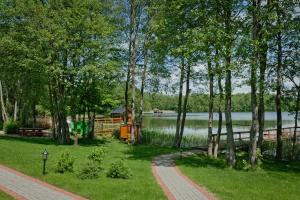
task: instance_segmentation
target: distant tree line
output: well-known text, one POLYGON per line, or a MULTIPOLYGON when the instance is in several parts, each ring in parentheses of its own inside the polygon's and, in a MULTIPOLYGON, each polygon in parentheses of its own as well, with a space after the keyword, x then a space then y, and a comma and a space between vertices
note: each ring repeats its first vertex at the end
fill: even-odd
MULTIPOLYGON (((152 94, 146 93, 144 101, 144 111, 151 111, 156 108, 162 110, 168 110, 177 111, 177 105, 176 105, 178 98, 176 95, 156 94, 152 94)), ((187 112, 208 112, 209 98, 209 94, 191 94, 188 101, 187 108, 187 112)), ((232 94, 232 112, 251 112, 251 104, 250 93, 244 93, 242 94, 232 94)), ((275 100, 275 95, 266 94, 264 99, 265 103, 265 111, 276 111, 275 100)), ((295 99, 287 97, 283 99, 282 106, 282 112, 290 112, 294 111, 292 106, 296 103, 295 99)), ((219 100, 217 96, 214 100, 214 105, 218 105, 217 104, 219 100)))

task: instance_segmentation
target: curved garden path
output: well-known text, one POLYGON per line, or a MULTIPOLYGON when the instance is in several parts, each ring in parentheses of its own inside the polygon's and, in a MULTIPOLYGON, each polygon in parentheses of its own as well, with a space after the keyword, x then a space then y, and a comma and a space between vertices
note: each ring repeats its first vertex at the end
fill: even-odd
POLYGON ((12 169, 7 167, 0 164, 0 189, 7 193, 16 199, 21 200, 87 200, 84 198, 59 188, 31 177, 12 169))
MULTIPOLYGON (((154 158, 152 162, 152 172, 158 182, 162 188, 169 200, 216 200, 217 198, 203 188, 199 186, 191 180, 186 176, 182 174, 180 170, 175 166, 174 159, 180 157, 180 153, 175 153, 171 154, 161 155, 154 158)), ((196 150, 195 151, 183 152, 181 156, 188 156, 200 152, 196 150)))

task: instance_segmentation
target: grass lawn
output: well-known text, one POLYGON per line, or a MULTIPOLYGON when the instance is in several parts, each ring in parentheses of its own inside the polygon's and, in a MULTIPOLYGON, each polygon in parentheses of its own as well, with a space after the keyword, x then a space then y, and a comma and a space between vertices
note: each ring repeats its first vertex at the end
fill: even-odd
POLYGON ((2 191, 0 189, 0 200, 12 200, 15 199, 11 197, 2 191))
MULTIPOLYGON (((112 199, 123 199, 138 200, 153 199, 157 200, 166 198, 159 186, 152 175, 151 168, 151 161, 153 156, 165 153, 171 152, 173 149, 139 145, 140 146, 129 146, 116 140, 111 140, 103 141, 97 140, 92 143, 84 143, 79 146, 67 145, 57 145, 50 139, 17 138, 3 137, 0 137, 0 163, 32 176, 90 199, 103 199, 107 200, 112 199), (90 180, 82 180, 77 178, 76 174, 87 160, 87 155, 98 145, 105 146, 108 152, 103 162, 105 170, 98 179, 90 180), (106 172, 112 162, 119 159, 124 159, 125 163, 130 167, 134 176, 127 180, 119 179, 114 179, 106 177, 106 172), (56 161, 60 154, 65 151, 69 151, 76 159, 74 165, 75 173, 60 174, 55 172, 56 161), (49 158, 47 162, 47 169, 48 175, 42 176, 42 163, 41 152, 46 148, 49 153, 49 158)), ((5 197, 0 192, 0 199, 5 197)))
POLYGON ((277 162, 270 160, 265 160, 263 163, 262 168, 255 171, 231 170, 226 168, 225 161, 221 159, 210 159, 203 155, 194 156, 175 161, 177 164, 184 174, 185 174, 200 185, 205 187, 220 199, 227 200, 272 200, 292 200, 300 199, 300 192, 299 188, 300 182, 300 162, 277 162))

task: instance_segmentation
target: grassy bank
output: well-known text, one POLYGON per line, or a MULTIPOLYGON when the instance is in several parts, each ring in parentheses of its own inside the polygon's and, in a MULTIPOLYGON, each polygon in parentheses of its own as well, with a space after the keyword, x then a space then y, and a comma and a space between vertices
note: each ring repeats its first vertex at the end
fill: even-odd
MULTIPOLYGON (((161 133, 156 131, 148 130, 144 130, 142 131, 143 143, 146 144, 155 145, 165 147, 169 147, 173 145, 175 140, 175 134, 171 134, 161 133)), ((186 148, 194 147, 198 147, 200 146, 202 147, 207 145, 207 138, 202 136, 190 135, 184 135, 182 139, 181 147, 186 148)))
POLYGON ((176 163, 183 172, 198 184, 205 187, 222 200, 241 200, 239 199, 248 200, 278 200, 299 199, 300 195, 299 184, 300 186, 300 162, 277 162, 270 160, 264 160, 261 169, 254 171, 232 170, 228 169, 224 159, 211 159, 203 155, 201 156, 194 156, 177 160, 176 163))
POLYGON ((57 145, 52 141, 48 139, 26 139, 3 137, 3 135, 0 139, 1 152, 0 157, 0 163, 13 168, 24 173, 45 181, 57 186, 91 199, 144 199, 166 199, 162 191, 152 175, 151 170, 151 163, 152 157, 156 155, 170 152, 173 149, 155 147, 142 145, 138 146, 129 146, 118 141, 114 140, 87 142, 79 146, 57 145), (86 162, 86 157, 97 145, 106 147, 108 152, 104 160, 104 167, 107 171, 112 162, 120 159, 124 159, 125 163, 130 167, 133 173, 132 178, 126 180, 107 178, 105 171, 101 174, 100 178, 92 180, 82 180, 77 178, 76 173, 86 162), (55 172, 55 165, 60 154, 65 151, 69 151, 75 158, 74 168, 75 173, 60 174, 55 172), (48 175, 42 176, 42 162, 41 153, 45 148, 49 153, 49 158, 47 162, 47 169, 48 175))

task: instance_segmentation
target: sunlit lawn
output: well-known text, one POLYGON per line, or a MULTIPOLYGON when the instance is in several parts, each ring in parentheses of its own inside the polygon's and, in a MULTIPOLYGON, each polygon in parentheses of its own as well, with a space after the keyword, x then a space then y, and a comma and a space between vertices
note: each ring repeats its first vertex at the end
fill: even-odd
POLYGON ((225 161, 220 159, 216 160, 207 158, 206 156, 194 156, 175 161, 180 169, 188 176, 200 185, 205 187, 220 199, 229 200, 293 200, 300 199, 300 192, 299 188, 300 184, 300 162, 276 162, 269 160, 264 161, 262 169, 254 171, 232 170, 226 168, 225 161))
MULTIPOLYGON (((13 168, 22 172, 70 191, 91 199, 103 199, 107 200, 112 199, 135 199, 139 200, 150 199, 166 199, 162 191, 152 175, 151 168, 151 161, 153 156, 173 151, 171 149, 146 146, 141 145, 136 147, 129 146, 116 140, 104 141, 99 141, 91 143, 87 143, 79 146, 65 145, 57 145, 52 141, 48 139, 20 139, 16 138, 0 137, 0 163, 13 168), (105 171, 101 174, 100 178, 93 180, 82 180, 77 178, 76 173, 85 163, 87 155, 96 145, 105 146, 108 152, 104 160, 104 167, 106 171, 112 162, 119 159, 124 159, 125 163, 130 167, 133 173, 133 177, 127 180, 119 179, 114 179, 106 177, 105 171), (58 156, 65 151, 69 151, 76 159, 74 165, 75 173, 61 174, 55 172, 55 166, 58 156), (47 169, 48 175, 42 176, 42 162, 41 153, 45 148, 49 153, 49 158, 47 162, 47 169)), ((0 199, 5 197, 0 193, 0 199)))

